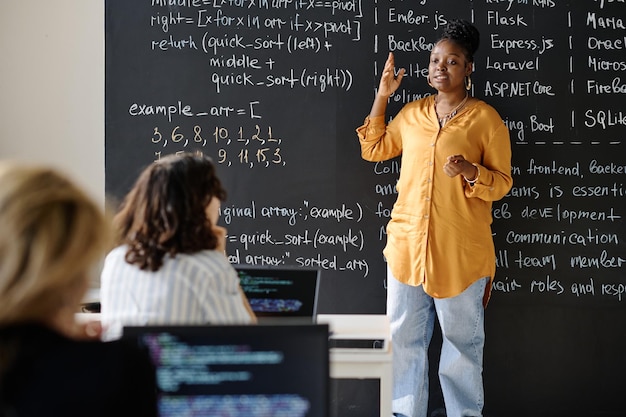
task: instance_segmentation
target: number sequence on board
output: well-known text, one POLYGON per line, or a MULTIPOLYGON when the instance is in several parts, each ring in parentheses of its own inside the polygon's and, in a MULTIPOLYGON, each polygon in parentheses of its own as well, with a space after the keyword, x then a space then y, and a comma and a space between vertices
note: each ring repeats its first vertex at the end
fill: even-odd
POLYGON ((258 124, 251 128, 245 128, 240 126, 235 129, 231 129, 221 126, 216 126, 205 129, 199 125, 194 125, 192 131, 188 131, 179 125, 165 129, 155 125, 150 139, 152 143, 163 149, 154 152, 156 160, 165 154, 189 151, 205 153, 205 149, 210 149, 209 154, 216 156, 216 162, 222 165, 230 166, 237 165, 246 165, 251 168, 258 167, 285 166, 286 164, 281 152, 282 138, 275 137, 271 126, 261 128, 258 124))

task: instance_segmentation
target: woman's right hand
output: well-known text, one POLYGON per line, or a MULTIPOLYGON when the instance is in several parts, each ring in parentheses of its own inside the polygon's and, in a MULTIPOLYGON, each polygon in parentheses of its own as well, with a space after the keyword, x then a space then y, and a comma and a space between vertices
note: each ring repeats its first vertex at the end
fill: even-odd
POLYGON ((394 57, 392 52, 390 52, 384 66, 381 78, 379 84, 378 95, 387 98, 393 94, 398 88, 405 73, 405 69, 401 67, 398 71, 397 76, 395 70, 395 62, 394 57))

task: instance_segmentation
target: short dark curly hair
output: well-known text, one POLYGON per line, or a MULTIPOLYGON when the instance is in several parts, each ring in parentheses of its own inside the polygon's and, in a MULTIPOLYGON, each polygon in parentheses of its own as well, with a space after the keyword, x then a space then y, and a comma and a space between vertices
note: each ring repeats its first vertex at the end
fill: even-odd
POLYGON ((439 41, 444 40, 449 40, 455 43, 464 49, 467 58, 469 62, 474 62, 474 55, 479 46, 480 40, 480 35, 478 30, 474 25, 467 21, 459 19, 451 19, 444 28, 439 41))
POLYGON ((149 165, 141 174, 135 184, 122 203, 121 208, 114 218, 114 223, 118 232, 118 243, 129 245, 125 258, 128 263, 133 264, 144 270, 157 271, 162 266, 164 255, 174 256, 178 253, 190 253, 216 248, 218 242, 206 213, 206 209, 213 196, 225 201, 226 192, 217 176, 213 162, 209 157, 192 153, 185 153, 177 155, 169 155, 149 165))

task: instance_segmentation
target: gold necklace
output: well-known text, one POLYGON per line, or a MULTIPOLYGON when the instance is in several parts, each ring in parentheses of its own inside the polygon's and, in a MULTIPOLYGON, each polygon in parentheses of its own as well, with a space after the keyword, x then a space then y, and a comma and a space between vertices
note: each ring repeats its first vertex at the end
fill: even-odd
POLYGON ((464 105, 467 101, 469 96, 470 95, 466 92, 464 99, 453 109, 448 113, 442 117, 440 118, 437 111, 437 104, 438 95, 435 96, 434 101, 435 107, 435 111, 437 115, 440 126, 442 126, 446 124, 449 120, 453 118, 464 105))

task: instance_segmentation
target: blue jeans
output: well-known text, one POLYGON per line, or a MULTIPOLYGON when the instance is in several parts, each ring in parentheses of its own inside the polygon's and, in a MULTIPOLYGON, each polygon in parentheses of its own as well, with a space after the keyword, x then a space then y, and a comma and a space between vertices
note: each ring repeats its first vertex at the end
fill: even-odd
POLYGON ((482 377, 484 336, 484 317, 483 296, 488 278, 481 279, 474 283, 462 293, 454 297, 439 299, 431 297, 424 292, 422 286, 410 286, 399 282, 388 272, 387 314, 390 320, 393 357, 393 370, 394 376, 392 409, 395 416, 402 417, 427 417, 429 382, 428 348, 434 329, 435 313, 439 321, 443 340, 442 344, 439 369, 439 377, 446 409, 447 417, 481 417, 484 403, 484 394, 482 377))

